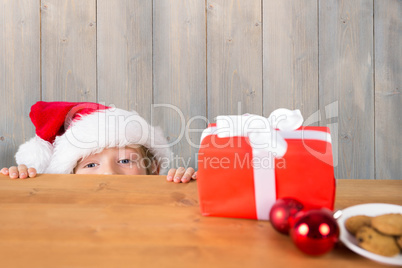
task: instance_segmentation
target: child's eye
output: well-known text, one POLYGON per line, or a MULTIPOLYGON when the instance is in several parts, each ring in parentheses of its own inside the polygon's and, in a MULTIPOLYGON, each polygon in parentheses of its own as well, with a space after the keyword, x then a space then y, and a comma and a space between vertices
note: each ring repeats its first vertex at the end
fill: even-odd
POLYGON ((119 163, 126 164, 128 164, 132 161, 129 159, 121 159, 123 160, 119 160, 119 163))
POLYGON ((90 163, 86 165, 85 164, 84 168, 93 168, 97 166, 98 165, 94 163, 90 163))

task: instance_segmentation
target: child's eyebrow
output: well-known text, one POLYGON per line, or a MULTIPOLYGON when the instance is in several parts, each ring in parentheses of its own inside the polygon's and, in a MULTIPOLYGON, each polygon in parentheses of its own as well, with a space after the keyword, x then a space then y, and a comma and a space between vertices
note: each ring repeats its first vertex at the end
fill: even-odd
POLYGON ((126 156, 124 157, 127 157, 127 154, 131 160, 134 159, 139 159, 143 157, 137 152, 132 152, 124 155, 126 156))
POLYGON ((140 152, 136 149, 128 147, 126 148, 122 151, 119 152, 124 152, 125 154, 130 153, 130 154, 133 153, 140 154, 140 152))
POLYGON ((80 164, 89 162, 93 162, 94 160, 93 158, 95 157, 92 155, 89 156, 84 158, 82 158, 76 163, 80 164))

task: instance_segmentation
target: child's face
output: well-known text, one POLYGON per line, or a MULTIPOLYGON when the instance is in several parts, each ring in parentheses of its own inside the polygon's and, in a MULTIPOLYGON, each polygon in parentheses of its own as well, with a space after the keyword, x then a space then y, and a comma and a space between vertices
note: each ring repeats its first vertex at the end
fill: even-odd
POLYGON ((144 161, 144 159, 142 155, 138 149, 127 147, 123 148, 111 148, 105 149, 100 153, 91 155, 86 158, 79 161, 74 171, 75 174, 94 174, 117 175, 147 175, 147 167, 148 161, 144 161))

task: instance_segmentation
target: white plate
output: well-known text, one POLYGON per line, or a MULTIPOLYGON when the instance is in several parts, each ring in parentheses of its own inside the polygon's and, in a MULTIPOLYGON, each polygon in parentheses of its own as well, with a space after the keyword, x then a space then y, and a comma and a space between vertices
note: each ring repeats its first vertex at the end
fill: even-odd
POLYGON ((378 262, 387 264, 398 265, 402 265, 402 253, 394 257, 387 257, 375 254, 365 250, 358 246, 356 238, 347 231, 344 225, 346 219, 352 216, 360 215, 375 216, 384 214, 389 213, 402 213, 402 206, 394 205, 390 204, 374 203, 369 204, 365 204, 353 206, 342 210, 342 216, 337 220, 339 225, 340 231, 340 239, 348 248, 357 253, 363 256, 378 262))

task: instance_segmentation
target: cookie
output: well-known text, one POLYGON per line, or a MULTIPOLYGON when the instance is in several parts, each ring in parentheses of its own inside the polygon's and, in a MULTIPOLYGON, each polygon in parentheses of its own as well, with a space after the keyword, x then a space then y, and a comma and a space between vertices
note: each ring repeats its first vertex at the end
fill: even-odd
POLYGON ((400 250, 396 243, 394 237, 384 235, 378 232, 372 228, 367 226, 363 226, 357 231, 356 236, 360 247, 371 252, 379 255, 391 257, 399 254, 400 250))
POLYGON ((396 241, 400 249, 402 250, 402 236, 398 236, 400 237, 396 237, 396 241))
POLYGON ((373 228, 382 233, 388 235, 398 236, 402 235, 402 214, 385 214, 383 215, 377 216, 372 218, 372 222, 371 223, 373 228))
POLYGON ((359 215, 357 216, 353 216, 346 219, 345 223, 345 227, 351 234, 355 235, 359 228, 363 226, 370 226, 371 224, 371 217, 363 215, 359 215))

